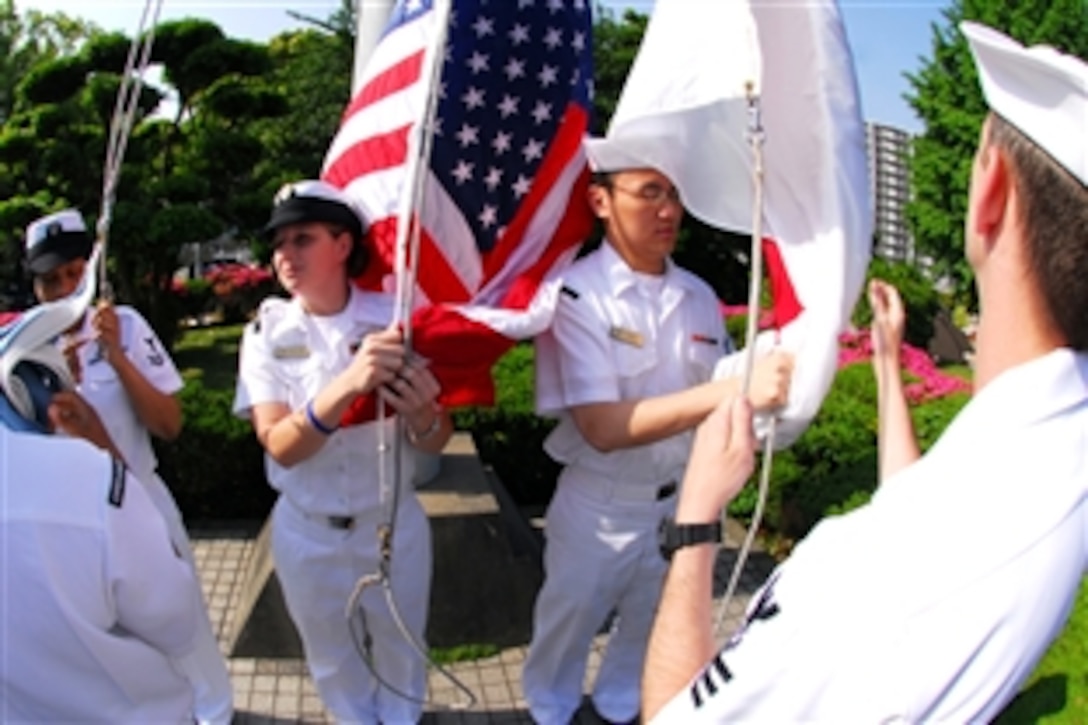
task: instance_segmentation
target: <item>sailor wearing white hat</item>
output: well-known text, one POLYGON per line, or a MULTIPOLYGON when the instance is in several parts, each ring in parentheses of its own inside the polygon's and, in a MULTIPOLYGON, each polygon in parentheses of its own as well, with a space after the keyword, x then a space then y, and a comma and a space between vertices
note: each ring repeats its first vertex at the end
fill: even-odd
MULTIPOLYGON (((715 363, 731 349, 715 293, 705 282, 671 261, 684 209, 671 179, 640 161, 638 138, 586 139, 585 147, 596 174, 589 192, 590 204, 605 226, 601 247, 567 269, 552 328, 537 339, 537 410, 560 421, 544 445, 549 455, 565 465, 547 513, 544 584, 535 606, 533 637, 522 676, 531 716, 539 723, 567 725, 580 705, 586 664, 592 640, 613 611, 617 614, 593 693, 593 705, 603 719, 619 722, 636 719, 639 707, 639 678, 651 621, 667 564, 658 546, 658 524, 674 510, 676 488, 690 447, 690 431, 722 397, 739 389, 737 379, 710 382, 715 363)), ((786 398, 792 359, 781 353, 759 360, 752 391, 761 408, 781 404, 786 398)))
MULTIPOLYGON (((915 442, 900 375, 898 353, 905 317, 895 289, 878 281, 869 288, 874 312, 875 368, 880 396, 880 488, 867 506, 819 524, 753 599, 746 627, 715 653, 709 622, 713 548, 696 545, 677 553, 661 600, 644 677, 644 712, 654 722, 989 722, 1010 701, 1065 623, 1088 565, 1088 208, 1088 64, 1047 47, 1026 48, 986 26, 963 23, 990 111, 973 162, 965 228, 966 255, 976 275, 980 306, 974 397, 924 457, 915 442)), ((724 405, 700 426, 676 516, 690 524, 713 520, 744 483, 753 465, 750 412, 724 405)))
MULTIPOLYGON (((57 344, 62 346, 79 393, 94 407, 131 472, 142 482, 165 522, 175 546, 196 571, 192 551, 180 511, 170 491, 156 472, 157 464, 150 435, 169 440, 178 436, 182 425, 181 407, 176 395, 183 383, 176 367, 153 330, 139 312, 128 306, 103 303, 78 318, 73 326, 58 336, 57 344)), ((48 302, 69 296, 84 276, 93 245, 82 215, 75 209, 67 209, 42 217, 28 226, 25 237, 25 262, 33 277, 34 292, 40 301, 48 302)), ((230 723, 233 710, 233 694, 226 666, 201 597, 199 609, 204 612, 193 654, 177 664, 193 682, 198 721, 208 723, 230 723)))
POLYGON ((117 453, 98 415, 74 390, 66 362, 51 341, 78 320, 83 311, 61 302, 34 308, 0 331, 0 485, 4 502, 0 509, 0 552, 3 562, 0 675, 0 714, 9 722, 185 723, 193 720, 192 688, 171 663, 190 654, 200 618, 199 587, 192 570, 173 548, 165 525, 143 487, 127 471, 120 459, 101 452, 117 453))
POLYGON ((351 281, 366 268, 363 215, 348 197, 323 181, 302 181, 285 186, 277 195, 266 231, 273 243, 273 266, 291 299, 267 298, 243 337, 234 411, 250 420, 265 450, 268 481, 280 494, 272 516, 272 550, 288 609, 302 639, 310 672, 326 708, 341 722, 408 723, 419 720, 426 691, 426 664, 406 636, 423 642, 429 599, 432 554, 429 523, 411 487, 413 457, 404 456, 393 542, 391 588, 407 633, 402 630, 379 585, 367 588, 348 619, 344 611, 361 577, 377 574, 380 554, 376 532, 384 517, 380 467, 386 465, 387 482, 393 483, 391 455, 378 452, 382 434, 391 443, 396 431, 392 412, 405 417, 407 443, 429 453, 441 452, 453 429, 448 416, 436 403, 440 385, 422 360, 408 360, 400 331, 393 326, 392 295, 360 291, 351 281), (392 414, 382 423, 375 421, 341 427, 340 422, 350 406, 373 402, 381 395, 392 414), (364 619, 370 652, 360 652, 364 619))

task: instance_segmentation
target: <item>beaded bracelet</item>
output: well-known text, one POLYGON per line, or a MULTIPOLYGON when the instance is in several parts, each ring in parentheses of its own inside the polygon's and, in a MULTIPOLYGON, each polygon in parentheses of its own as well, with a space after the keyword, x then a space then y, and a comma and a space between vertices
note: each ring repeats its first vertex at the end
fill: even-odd
POLYGON ((313 408, 313 400, 311 399, 307 404, 305 408, 305 414, 308 421, 315 430, 327 436, 332 434, 337 430, 338 426, 327 426, 318 418, 313 408))
POLYGON ((435 412, 435 416, 426 430, 418 433, 414 431, 410 425, 406 425, 406 433, 409 441, 415 444, 425 441, 433 436, 440 430, 442 422, 442 413, 441 408, 436 407, 435 412))

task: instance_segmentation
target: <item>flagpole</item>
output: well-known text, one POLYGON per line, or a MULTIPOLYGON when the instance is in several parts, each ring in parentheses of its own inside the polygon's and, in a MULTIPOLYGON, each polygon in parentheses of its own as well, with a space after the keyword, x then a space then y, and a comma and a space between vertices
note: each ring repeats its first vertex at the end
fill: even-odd
MULTIPOLYGON (((409 138, 407 178, 409 193, 402 194, 399 208, 395 254, 396 296, 395 321, 406 325, 410 324, 411 308, 415 284, 415 267, 418 261, 419 229, 413 219, 421 207, 424 183, 431 150, 442 66, 444 62, 448 24, 452 6, 450 0, 437 0, 433 10, 436 14, 436 37, 428 51, 423 70, 427 99, 422 119, 409 138), (413 234, 410 242, 413 249, 409 250, 409 234, 413 234)), ((407 341, 410 345, 410 329, 406 327, 407 341)))
POLYGON ((753 164, 752 173, 753 193, 750 285, 746 326, 746 351, 742 381, 742 397, 748 397, 755 358, 755 345, 761 306, 763 270, 762 250, 763 194, 764 173, 762 152, 765 135, 762 123, 759 95, 755 92, 753 82, 748 82, 745 89, 748 108, 748 127, 747 134, 752 153, 753 164))
MULTIPOLYGON (((411 311, 416 283, 416 269, 419 257, 420 225, 417 218, 422 202, 424 180, 428 172, 442 67, 444 63, 449 21, 452 10, 451 0, 436 0, 432 9, 435 14, 436 34, 424 60, 421 82, 428 92, 420 124, 414 128, 408 139, 405 193, 401 194, 397 212, 397 233, 395 242, 394 271, 396 282, 393 323, 403 326, 405 350, 411 352, 411 311)), ((392 591, 391 571, 396 519, 399 506, 406 423, 401 415, 395 420, 395 434, 391 447, 386 440, 386 404, 380 399, 377 410, 379 463, 379 495, 383 516, 378 526, 379 559, 377 572, 360 578, 346 606, 345 615, 351 620, 365 588, 374 584, 382 586, 389 609, 399 630, 418 655, 430 664, 467 698, 453 707, 457 709, 471 708, 476 702, 476 694, 451 672, 433 660, 422 644, 417 641, 404 621, 392 591), (392 486, 389 480, 386 463, 388 454, 392 454, 392 486)), ((364 631, 360 652, 378 683, 397 696, 412 702, 427 703, 397 688, 379 673, 368 648, 369 633, 364 631)), ((356 55, 356 71, 363 64, 356 55)), ((377 24, 372 15, 370 22, 377 24)))
MULTIPOLYGON (((748 316, 746 327, 746 343, 741 396, 748 397, 754 365, 762 294, 763 269, 762 234, 764 206, 764 168, 763 147, 765 136, 761 115, 760 95, 755 92, 753 82, 747 82, 745 89, 748 111, 747 139, 751 148, 753 165, 752 174, 753 188, 751 265, 748 316)), ((730 602, 738 584, 762 517, 769 489, 769 481, 777 416, 771 414, 765 441, 755 509, 743 542, 739 550, 724 594, 721 600, 713 626, 714 631, 720 630, 724 622, 730 602)), ((721 512, 723 531, 728 517, 728 508, 721 512)))
POLYGON ((355 0, 356 25, 351 95, 354 99, 361 86, 365 67, 387 24, 395 4, 395 0, 355 0))
POLYGON ((98 290, 102 299, 113 302, 113 292, 107 273, 108 240, 116 194, 127 144, 132 130, 144 83, 143 76, 150 62, 150 57, 155 35, 155 27, 161 12, 162 0, 146 0, 136 33, 131 42, 116 100, 110 126, 106 156, 103 169, 103 185, 100 211, 96 226, 96 244, 102 248, 97 268, 98 280, 98 290))

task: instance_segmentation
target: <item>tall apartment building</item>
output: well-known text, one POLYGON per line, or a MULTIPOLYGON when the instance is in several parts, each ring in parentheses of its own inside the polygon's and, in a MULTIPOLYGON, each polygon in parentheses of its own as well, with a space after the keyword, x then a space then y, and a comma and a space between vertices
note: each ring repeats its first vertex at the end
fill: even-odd
POLYGON ((908 162, 911 151, 911 134, 901 129, 875 123, 866 123, 866 139, 870 186, 870 200, 874 215, 874 254, 892 260, 914 262, 914 243, 909 230, 905 212, 910 196, 908 162))

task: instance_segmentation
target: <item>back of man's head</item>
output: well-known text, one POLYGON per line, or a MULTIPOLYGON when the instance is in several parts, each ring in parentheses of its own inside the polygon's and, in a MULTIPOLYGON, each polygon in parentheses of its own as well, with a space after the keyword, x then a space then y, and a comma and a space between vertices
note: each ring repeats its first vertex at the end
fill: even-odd
POLYGON ((1057 163, 1037 145, 1000 116, 993 115, 990 122, 989 142, 1003 150, 1011 162, 1016 190, 1022 205, 1021 223, 1031 272, 1054 324, 1070 348, 1088 351, 1088 188, 1057 163))
POLYGON ((1026 48, 996 31, 974 23, 961 24, 974 55, 984 95, 991 110, 988 135, 982 142, 999 148, 1009 160, 1017 197, 1021 202, 1020 222, 1031 272, 1054 325, 1071 348, 1088 351, 1088 133, 1083 126, 1088 114, 1088 63, 1044 46, 1026 48))

